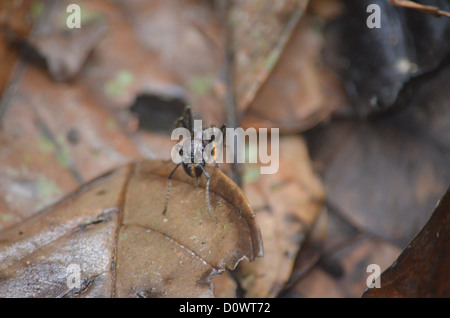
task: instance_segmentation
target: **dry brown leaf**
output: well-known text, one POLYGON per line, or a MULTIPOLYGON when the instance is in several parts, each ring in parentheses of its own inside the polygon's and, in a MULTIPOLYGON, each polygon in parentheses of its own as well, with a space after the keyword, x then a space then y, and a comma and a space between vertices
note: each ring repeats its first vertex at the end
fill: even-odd
POLYGON ((108 1, 99 0, 94 2, 84 1, 86 7, 95 12, 100 10, 108 24, 108 32, 96 48, 91 67, 84 72, 81 81, 91 87, 93 92, 102 103, 113 109, 127 110, 140 94, 150 94, 182 99, 191 105, 194 111, 199 112, 206 123, 217 123, 226 120, 222 105, 223 94, 216 88, 221 86, 221 69, 223 65, 222 30, 214 6, 209 1, 161 1, 157 2, 137 1, 122 3, 112 3, 108 1))
POLYGON ((380 288, 374 288, 366 290, 362 297, 418 297, 422 298, 427 297, 450 297, 450 226, 450 188, 440 201, 430 219, 392 265, 381 274, 380 281, 380 288))
POLYGON ((180 169, 173 175, 172 190, 167 213, 162 215, 166 191, 167 177, 175 166, 172 162, 145 160, 113 171, 87 184, 61 202, 0 233, 0 297, 188 297, 213 296, 212 276, 222 272, 227 268, 233 269, 242 259, 252 260, 262 256, 262 242, 251 206, 239 188, 218 169, 211 171, 211 191, 210 196, 214 214, 209 216, 205 200, 205 183, 202 179, 197 187, 195 181, 180 169), (81 271, 81 286, 78 290, 68 286, 68 267, 72 264, 78 265, 81 271))
POLYGON ((229 19, 232 31, 232 43, 234 54, 234 65, 235 81, 234 90, 236 98, 236 106, 239 112, 243 113, 248 106, 253 100, 260 87, 265 81, 276 64, 293 30, 303 13, 308 2, 307 0, 292 0, 276 1, 264 0, 250 1, 240 0, 233 3, 229 19))
POLYGON ((283 132, 295 132, 304 131, 312 127, 329 116, 333 111, 347 103, 344 89, 338 80, 322 62, 321 55, 324 44, 324 40, 317 24, 310 15, 304 15, 292 34, 291 38, 269 78, 260 88, 254 99, 249 106, 242 120, 243 127, 273 127, 278 128, 283 132))
POLYGON ((115 167, 140 157, 137 148, 122 130, 118 122, 108 110, 99 106, 86 87, 76 85, 68 86, 62 83, 55 83, 35 66, 29 66, 24 69, 23 75, 16 84, 16 90, 7 103, 4 115, 1 119, 3 124, 0 134, 0 155, 2 159, 2 168, 0 172, 0 192, 8 204, 0 213, 13 213, 22 216, 27 216, 60 198, 64 195, 73 191, 86 181, 115 167))
POLYGON ((329 224, 328 217, 328 211, 324 208, 317 217, 317 219, 311 228, 305 240, 301 246, 301 251, 297 256, 290 278, 284 289, 284 292, 289 292, 290 288, 295 285, 298 280, 307 275, 310 271, 320 260, 324 250, 324 247, 327 241, 329 224))
POLYGON ((12 45, 11 40, 17 38, 24 38, 31 32, 34 21, 30 8, 36 5, 31 2, 8 2, 0 2, 0 75, 0 98, 5 93, 8 86, 8 82, 12 82, 11 78, 17 62, 20 57, 20 52, 15 45, 12 45))
POLYGON ((49 33, 39 34, 33 34, 28 40, 29 44, 44 58, 50 74, 55 81, 67 81, 73 79, 81 70, 90 54, 106 32, 106 24, 101 21, 96 22, 85 23, 81 29, 76 28, 67 30, 67 26, 50 26, 49 33))
POLYGON ((413 97, 405 101, 404 108, 399 111, 371 121, 345 120, 335 120, 310 133, 309 143, 313 160, 322 167, 323 179, 328 194, 327 201, 357 227, 396 244, 403 249, 427 221, 430 211, 450 183, 450 167, 447 162, 450 151, 449 125, 450 113, 448 106, 448 92, 440 87, 450 84, 450 68, 446 67, 442 69, 432 77, 410 88, 413 97))
MULTIPOLYGON (((301 137, 297 136, 287 136, 280 139, 280 160, 279 170, 276 174, 258 175, 255 180, 244 182, 244 190, 253 206, 257 210, 256 217, 260 227, 265 246, 265 257, 254 262, 239 265, 237 273, 241 286, 246 292, 245 297, 274 297, 281 291, 291 274, 295 259, 301 245, 321 211, 325 195, 320 180, 315 176, 311 166, 307 149, 301 137)), ((247 165, 247 169, 252 169, 251 165, 247 165)))
POLYGON ((399 255, 400 250, 391 244, 375 238, 359 236, 346 246, 333 253, 333 257, 342 267, 343 271, 342 276, 337 279, 321 268, 316 266, 312 271, 305 276, 293 287, 292 292, 301 297, 313 298, 318 297, 324 298, 347 297, 360 297, 362 291, 367 288, 366 282, 368 277, 371 273, 367 271, 367 267, 371 264, 376 264, 380 266, 381 271, 388 267, 391 262, 399 255))
POLYGON ((0 172, 0 196, 5 199, 6 206, 2 207, 0 213, 22 217, 27 217, 38 210, 60 198, 64 194, 75 190, 78 186, 77 181, 69 169, 59 163, 57 150, 44 129, 43 121, 38 116, 23 99, 14 97, 11 101, 5 115, 2 119, 3 125, 0 135, 0 154, 2 165, 0 172))

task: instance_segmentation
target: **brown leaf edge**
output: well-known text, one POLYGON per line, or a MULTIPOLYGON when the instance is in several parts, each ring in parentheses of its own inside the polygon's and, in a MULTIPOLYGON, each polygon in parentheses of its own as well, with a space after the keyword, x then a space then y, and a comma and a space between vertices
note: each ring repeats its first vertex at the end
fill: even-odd
MULTIPOLYGON (((114 214, 123 212, 123 206, 127 190, 128 182, 137 166, 143 164, 151 168, 146 171, 166 179, 175 166, 171 161, 151 160, 144 160, 137 162, 133 162, 121 167, 107 172, 82 186, 74 192, 67 195, 59 201, 38 212, 23 222, 6 229, 0 233, 0 243, 16 242, 12 245, 20 244, 25 232, 28 240, 34 241, 34 247, 17 250, 14 255, 9 255, 8 251, 4 251, 8 257, 0 261, 0 269, 15 261, 10 257, 21 258, 34 251, 38 246, 45 245, 52 241, 89 223, 94 223, 104 217, 104 213, 110 211, 114 214), (121 188, 116 191, 118 195, 113 209, 86 211, 81 216, 76 216, 74 220, 66 220, 62 224, 58 224, 60 217, 53 212, 58 205, 65 204, 70 204, 70 200, 104 182, 121 175, 124 181, 121 188), (51 229, 47 228, 48 223, 52 225, 51 229), (50 230, 49 234, 43 235, 50 230)), ((256 221, 254 212, 248 200, 239 187, 220 170, 207 167, 211 175, 210 191, 221 197, 235 207, 240 207, 239 216, 244 218, 249 226, 251 243, 251 251, 242 255, 238 253, 233 253, 224 260, 224 265, 230 269, 234 269, 240 261, 246 259, 251 261, 256 257, 263 257, 263 244, 259 228, 256 221)), ((179 169, 178 173, 174 174, 173 179, 183 182, 192 184, 196 181, 179 169)), ((199 187, 205 187, 206 183, 201 177, 199 187)))
MULTIPOLYGON (((210 193, 214 193, 221 197, 235 207, 241 207, 240 214, 246 220, 250 230, 251 236, 252 249, 253 253, 244 257, 251 261, 256 257, 263 257, 264 255, 263 243, 259 227, 257 225, 254 211, 249 201, 246 196, 237 184, 236 184, 224 173, 218 168, 216 168, 207 166, 205 167, 211 177, 210 186, 210 193)), ((166 178, 175 167, 175 164, 170 161, 162 161, 161 164, 155 164, 153 168, 149 172, 166 178)), ((190 184, 194 184, 196 182, 194 178, 190 177, 179 168, 178 173, 175 173, 172 179, 190 184)), ((227 264, 230 269, 234 269, 242 259, 242 257, 231 262, 227 262, 227 264)), ((206 188, 206 179, 203 177, 199 179, 199 186, 205 188, 206 188)))
POLYGON ((422 297, 450 297, 450 194, 450 187, 444 196, 439 202, 430 219, 392 265, 381 274, 380 281, 381 288, 375 288, 367 289, 361 297, 368 298, 401 297, 413 298, 422 297))

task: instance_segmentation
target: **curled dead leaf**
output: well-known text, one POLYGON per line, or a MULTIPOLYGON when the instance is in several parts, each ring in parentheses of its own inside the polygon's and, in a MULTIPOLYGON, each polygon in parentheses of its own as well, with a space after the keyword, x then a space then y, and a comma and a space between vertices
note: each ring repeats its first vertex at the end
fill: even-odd
POLYGON ((167 214, 162 214, 168 175, 175 166, 172 162, 145 160, 113 171, 87 184, 58 203, 44 210, 27 220, 0 233, 0 297, 213 297, 212 276, 222 272, 227 268, 233 269, 243 259, 252 260, 263 255, 261 236, 251 207, 241 190, 218 169, 211 171, 210 197, 214 214, 209 216, 205 200, 205 183, 201 179, 198 185, 180 169, 173 176, 171 197, 167 214), (72 273, 67 270, 74 267, 79 269, 79 286, 71 286, 72 273))
POLYGON ((305 131, 328 118, 330 114, 346 105, 347 99, 344 89, 338 80, 322 61, 321 53, 325 45, 323 35, 320 31, 320 24, 310 15, 306 13, 293 31, 290 39, 277 64, 273 69, 270 76, 262 85, 252 101, 247 107, 245 115, 242 119, 242 127, 271 128, 279 128, 281 132, 294 132, 305 131))
POLYGON ((367 289, 363 296, 368 298, 383 297, 443 297, 448 298, 450 295, 449 281, 450 273, 450 230, 450 187, 444 196, 440 201, 428 222, 389 268, 381 274, 380 283, 380 288, 367 289))
POLYGON ((107 27, 105 23, 99 22, 92 22, 85 25, 80 29, 74 29, 69 31, 58 29, 54 30, 49 34, 38 34, 31 37, 28 41, 30 45, 34 48, 45 61, 50 75, 56 81, 67 81, 73 79, 81 70, 94 48, 103 37, 107 31, 107 27))
POLYGON ((230 13, 229 22, 232 28, 232 44, 234 49, 235 59, 234 64, 236 101, 238 112, 244 112, 254 98, 260 87, 267 79, 273 68, 277 63, 284 48, 290 37, 291 33, 303 14, 308 3, 308 0, 285 0, 276 2, 263 0, 255 1, 234 1, 232 9, 230 13))

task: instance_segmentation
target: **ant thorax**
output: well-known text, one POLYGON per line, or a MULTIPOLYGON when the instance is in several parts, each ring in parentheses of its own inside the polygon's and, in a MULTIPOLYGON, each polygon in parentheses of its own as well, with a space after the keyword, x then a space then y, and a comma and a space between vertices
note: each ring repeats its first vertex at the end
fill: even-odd
POLYGON ((193 134, 193 139, 186 139, 182 141, 182 146, 180 143, 179 149, 180 147, 179 153, 182 158, 182 162, 186 164, 189 163, 195 163, 199 164, 203 162, 203 156, 204 142, 202 138, 204 132, 200 131, 193 134))
POLYGON ((194 138, 191 142, 191 163, 202 163, 203 161, 203 148, 204 150, 203 144, 203 140, 201 139, 194 138))

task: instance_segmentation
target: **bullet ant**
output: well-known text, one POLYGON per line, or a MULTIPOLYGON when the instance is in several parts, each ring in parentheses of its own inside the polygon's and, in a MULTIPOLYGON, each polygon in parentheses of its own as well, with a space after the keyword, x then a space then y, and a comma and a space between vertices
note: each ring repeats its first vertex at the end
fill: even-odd
MULTIPOLYGON (((200 131, 194 131, 192 112, 190 106, 186 106, 183 116, 178 118, 175 124, 175 128, 186 128, 190 133, 190 139, 185 140, 183 146, 178 153, 184 160, 176 165, 176 166, 168 176, 167 191, 163 213, 164 215, 167 211, 171 188, 171 178, 179 166, 182 165, 186 173, 193 178, 197 178, 197 183, 199 178, 203 173, 207 179, 206 190, 206 200, 209 214, 212 215, 209 191, 211 175, 205 169, 206 163, 203 154, 206 146, 211 143, 213 147, 211 153, 213 157, 216 169, 218 166, 216 159, 216 145, 215 134, 208 138, 206 135, 206 128, 200 131), (182 149, 190 149, 190 154, 185 154, 182 149), (189 147, 184 147, 189 145, 185 143, 191 143, 189 147)), ((220 130, 224 139, 225 133, 225 123, 220 130)), ((216 129, 213 124, 211 128, 216 129)))

